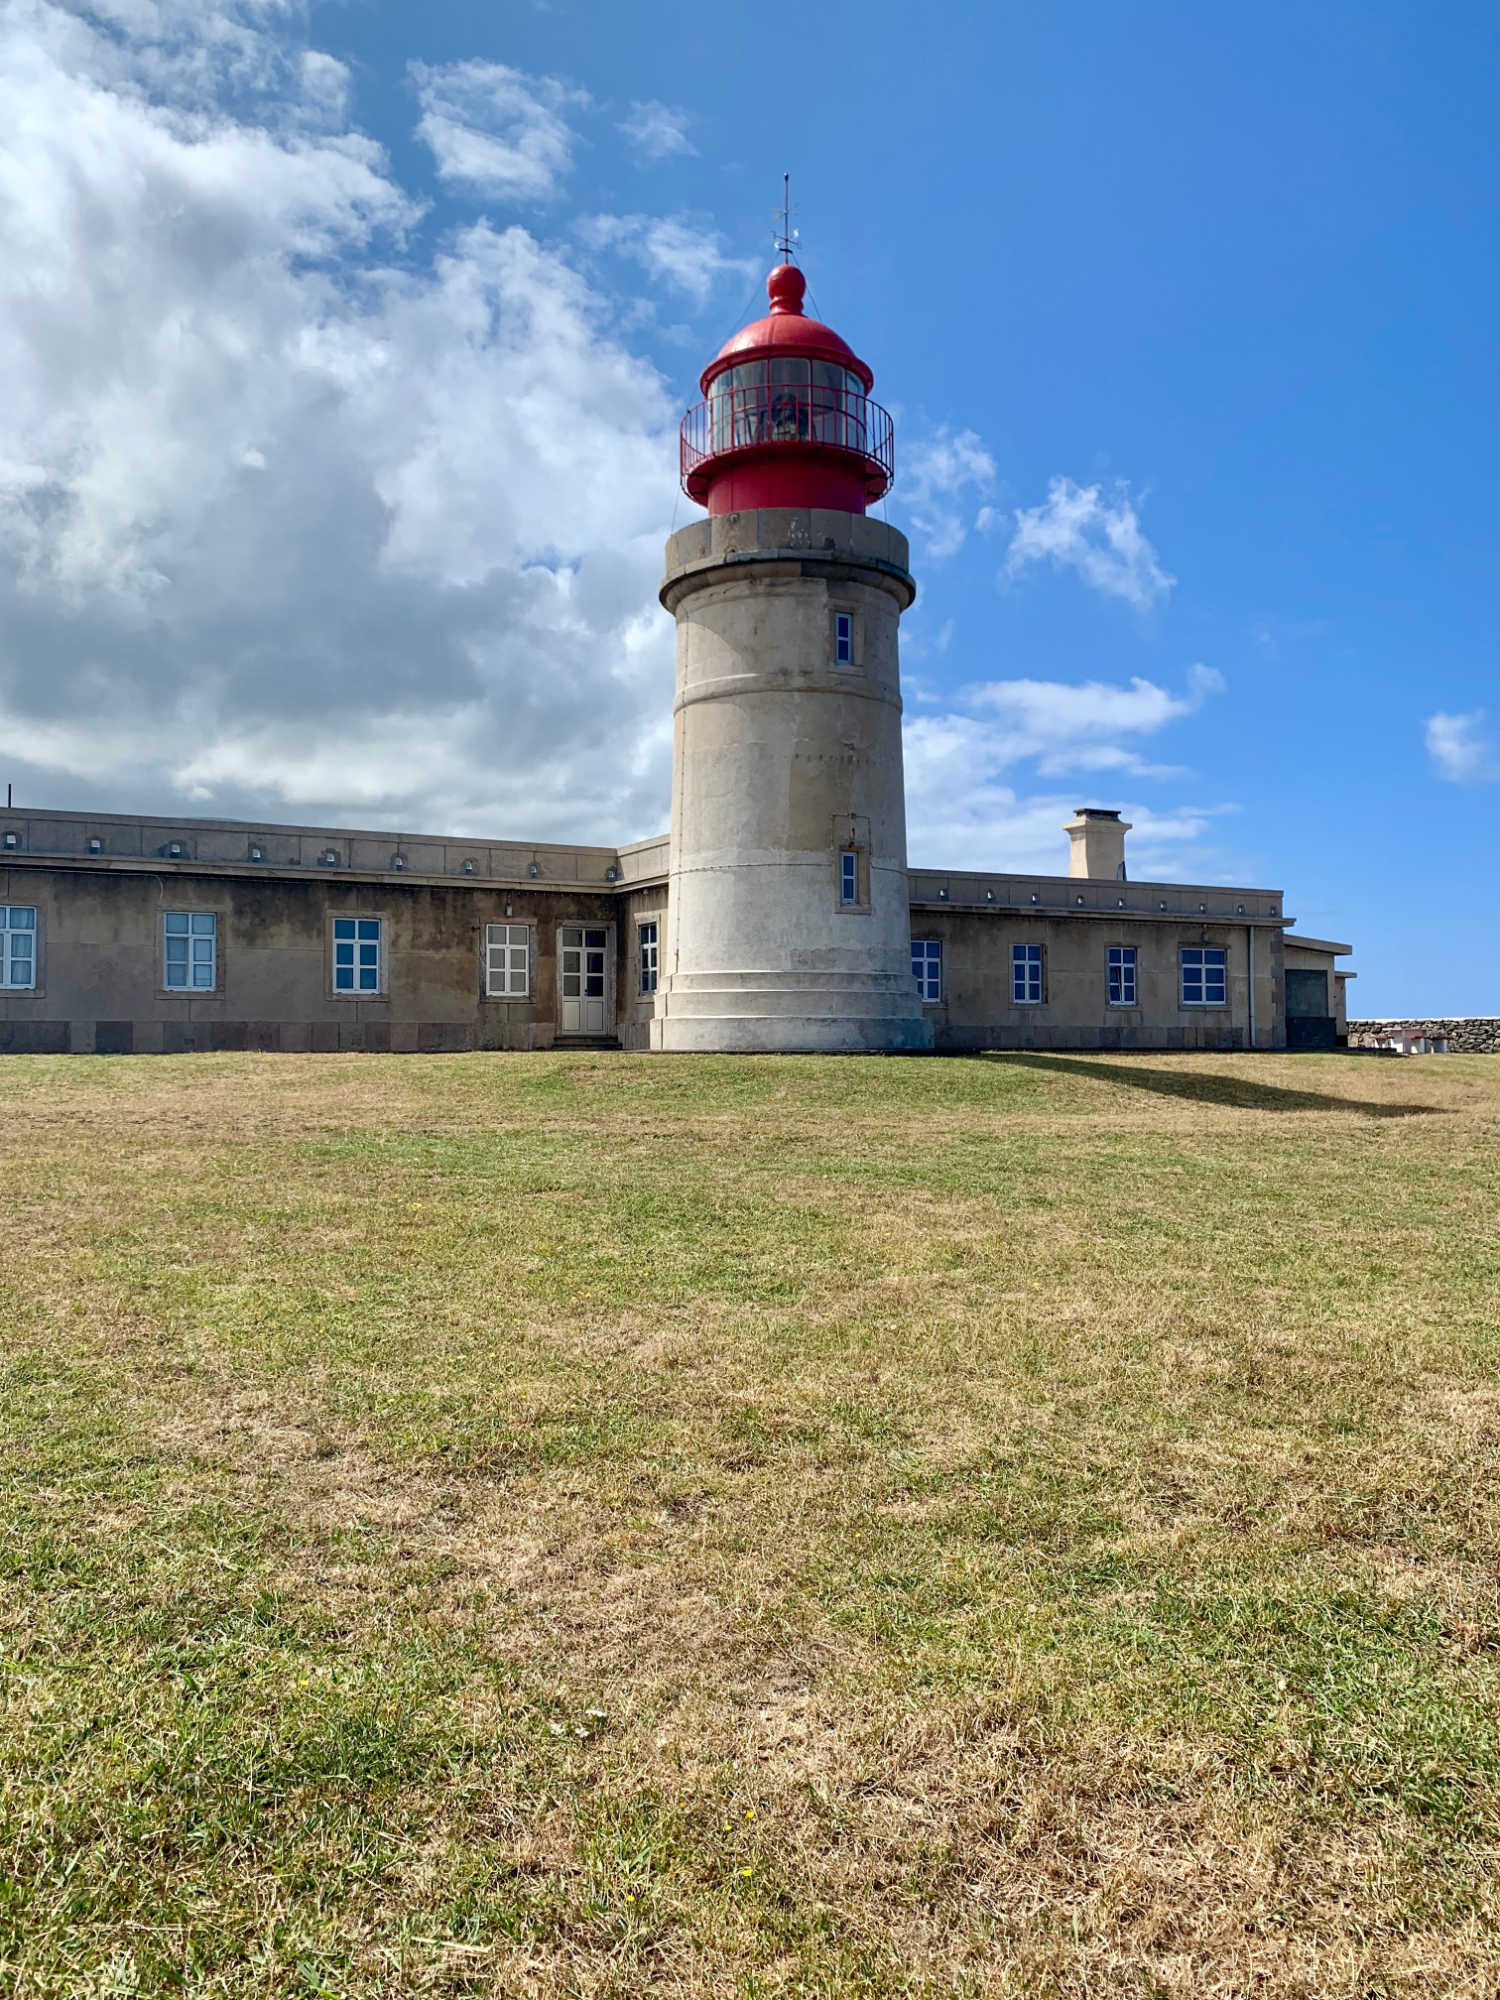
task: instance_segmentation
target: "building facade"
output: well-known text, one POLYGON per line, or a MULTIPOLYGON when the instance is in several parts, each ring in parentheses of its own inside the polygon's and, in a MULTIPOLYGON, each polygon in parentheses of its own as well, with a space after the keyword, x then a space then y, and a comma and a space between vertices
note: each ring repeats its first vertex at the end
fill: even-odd
POLYGON ((891 483, 891 420, 870 398, 872 373, 833 330, 803 314, 803 274, 784 264, 768 279, 769 313, 729 341, 702 375, 703 400, 683 419, 683 486, 708 514, 671 538, 661 593, 678 635, 671 831, 621 849, 181 818, 9 810, 0 818, 0 1052, 168 1053, 199 1049, 418 1051, 606 1046, 671 1051, 892 1051, 1007 1049, 1247 1049, 1334 1045, 1344 1028, 1342 944, 1289 939, 1279 890, 1128 881, 1119 813, 1083 807, 1069 823, 1068 873, 1046 876, 908 868, 900 727, 899 618, 916 595, 904 537, 864 511, 891 483))
MULTIPOLYGON (((15 811, 0 816, 0 1052, 163 1053, 200 1049, 427 1051, 652 1045, 668 934, 670 845, 666 835, 622 848, 533 845, 221 821, 15 811)), ((1342 944, 1289 936, 1279 890, 1121 880, 1118 875, 981 873, 914 868, 907 877, 908 973, 935 1049, 1268 1049, 1288 1046, 1287 971, 1314 973, 1341 1012, 1319 1017, 1318 1046, 1342 1034, 1342 944)))

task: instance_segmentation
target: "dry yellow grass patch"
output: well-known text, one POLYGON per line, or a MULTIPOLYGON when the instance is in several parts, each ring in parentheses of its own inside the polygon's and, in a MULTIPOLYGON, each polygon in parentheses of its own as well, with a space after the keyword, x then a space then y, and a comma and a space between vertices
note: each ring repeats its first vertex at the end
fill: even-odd
POLYGON ((1483 1059, 1004 1057, 934 1062, 480 1057, 11 1060, 0 1070, 5 1543, 0 1954, 19 1993, 705 1995, 1482 1995, 1500 1990, 1494 1871, 1500 1741, 1497 1316, 1500 1065, 1483 1059))

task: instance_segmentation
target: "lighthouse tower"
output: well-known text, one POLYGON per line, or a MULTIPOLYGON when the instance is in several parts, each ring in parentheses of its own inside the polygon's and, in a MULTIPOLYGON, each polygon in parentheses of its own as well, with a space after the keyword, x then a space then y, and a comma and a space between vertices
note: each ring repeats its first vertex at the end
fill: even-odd
POLYGON ((933 1044, 911 971, 897 629, 915 595, 905 537, 864 510, 887 491, 894 471, 891 418, 869 398, 874 375, 832 328, 803 314, 804 274, 786 262, 768 277, 769 312, 726 343, 700 378, 704 400, 686 413, 680 434, 683 488, 709 515, 669 539, 660 601, 675 615, 678 639, 667 941, 651 1042, 663 1051, 915 1051, 933 1044))

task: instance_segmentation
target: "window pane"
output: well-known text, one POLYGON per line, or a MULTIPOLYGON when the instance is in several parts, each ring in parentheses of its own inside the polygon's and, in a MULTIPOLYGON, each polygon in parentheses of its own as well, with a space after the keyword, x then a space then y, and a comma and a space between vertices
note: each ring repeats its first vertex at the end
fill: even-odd
POLYGON ((336 990, 353 990, 354 976, 352 966, 341 965, 335 968, 335 978, 334 982, 336 990))
POLYGON ((775 384, 804 386, 810 381, 810 363, 805 359, 797 358, 775 359, 770 364, 770 381, 775 384))
POLYGON ((333 929, 335 939, 351 939, 355 937, 356 931, 354 920, 346 919, 335 919, 333 929))
POLYGON ((189 919, 193 935, 210 937, 214 934, 216 923, 215 916, 210 913, 194 913, 189 919))
POLYGON ((358 920, 358 937, 363 940, 378 940, 380 932, 380 925, 379 920, 358 920))
POLYGON ((581 976, 575 972, 568 972, 563 975, 563 994, 565 998, 579 998, 581 993, 581 976))
POLYGON ((211 990, 214 982, 214 977, 212 964, 195 966, 193 974, 193 984, 195 988, 202 990, 211 990))
POLYGON ((169 937, 189 932, 189 917, 187 913, 169 912, 164 915, 165 932, 169 937))
POLYGON ((602 949, 607 943, 607 933, 601 929, 590 929, 585 933, 584 941, 589 948, 602 949))

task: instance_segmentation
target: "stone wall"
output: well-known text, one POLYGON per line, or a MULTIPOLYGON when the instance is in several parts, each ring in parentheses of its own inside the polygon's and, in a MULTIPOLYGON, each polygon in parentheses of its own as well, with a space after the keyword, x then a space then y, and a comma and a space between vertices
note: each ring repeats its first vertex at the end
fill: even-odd
POLYGON ((1373 1020, 1349 1020, 1348 1027, 1350 1047, 1372 1046, 1375 1035, 1402 1030, 1435 1038, 1447 1037, 1451 1053, 1500 1053, 1500 1017, 1450 1017, 1446 1018, 1400 1018, 1373 1020))

